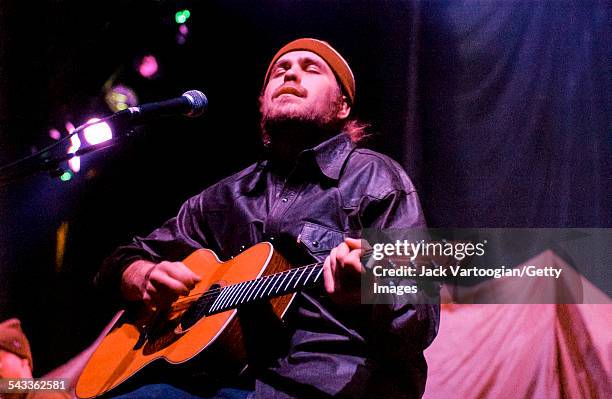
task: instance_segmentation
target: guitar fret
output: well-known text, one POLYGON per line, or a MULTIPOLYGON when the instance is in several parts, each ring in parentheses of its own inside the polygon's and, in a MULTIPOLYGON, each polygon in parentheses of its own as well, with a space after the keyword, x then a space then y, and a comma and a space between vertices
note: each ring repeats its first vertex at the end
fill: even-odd
POLYGON ((219 301, 219 302, 215 304, 211 310, 211 312, 216 311, 222 308, 224 308, 225 305, 232 293, 232 291, 234 287, 232 286, 226 286, 222 291, 222 297, 219 301))
POLYGON ((310 277, 315 269, 315 267, 310 267, 310 271, 304 282, 304 286, 305 285, 307 284, 310 277))
POLYGON ((259 287, 261 283, 261 279, 259 278, 255 280, 255 284, 253 288, 253 289, 246 299, 245 299, 247 303, 251 301, 251 299, 256 292, 258 291, 258 287, 259 287))
POLYGON ((313 281, 314 282, 318 281, 318 280, 320 276, 323 271, 323 267, 320 267, 320 269, 313 281))
POLYGON ((242 287, 240 288, 240 292, 235 301, 236 305, 242 303, 242 300, 244 297, 248 292, 251 281, 246 281, 242 287))
POLYGON ((215 299, 212 306, 211 305, 210 310, 211 312, 215 310, 223 301, 226 295, 228 290, 224 288, 222 288, 220 293, 215 299))
POLYGON ((236 295, 233 299, 231 306, 232 308, 237 306, 239 303, 240 298, 244 293, 244 289, 247 284, 248 286, 248 282, 247 281, 240 283, 240 284, 237 288, 237 293, 236 295))
POLYGON ((253 299, 257 299, 257 296, 263 287, 265 287, 266 282, 267 278, 267 276, 265 276, 260 278, 261 282, 261 283, 255 293, 253 299))
POLYGON ((266 294, 265 294, 267 287, 264 290, 262 294, 263 295, 267 297, 271 296, 272 294, 272 290, 273 290, 275 286, 275 282, 274 278, 276 277, 275 275, 271 275, 268 282, 268 286, 270 286, 269 292, 266 294))
POLYGON ((234 291, 228 302, 225 307, 228 309, 231 308, 235 307, 236 303, 236 299, 240 294, 240 290, 241 288, 244 284, 244 282, 234 285, 235 287, 234 291))
POLYGON ((226 288, 228 289, 228 293, 225 299, 221 305, 220 308, 225 309, 229 308, 229 304, 231 303, 232 299, 235 294, 237 287, 237 285, 230 285, 230 286, 226 288))
POLYGON ((262 284, 260 288, 257 293, 256 298, 262 299, 264 296, 264 295, 269 283, 269 276, 266 276, 262 278, 262 284))
MULTIPOLYGON (((274 295, 274 292, 273 292, 277 286, 277 282, 279 287, 282 285, 282 273, 277 273, 274 278, 274 282, 270 290, 269 295, 274 295)), ((278 291, 278 289, 276 289, 276 294, 278 291)))
POLYGON ((238 299, 238 303, 243 303, 244 300, 249 293, 252 288, 253 282, 252 280, 246 283, 244 292, 238 299))
POLYGON ((299 283, 299 282, 301 278, 305 272, 307 268, 304 268, 302 271, 302 272, 296 281, 295 285, 294 283, 294 288, 296 288, 299 283))
POLYGON ((241 284, 237 289, 238 292, 236 296, 233 301, 232 308, 234 308, 238 306, 240 302, 241 297, 245 294, 245 290, 247 287, 250 281, 246 281, 241 283, 241 284))
POLYGON ((294 271, 296 270, 294 269, 290 271, 291 277, 287 283, 287 285, 285 287, 285 291, 289 289, 288 288, 295 274, 294 271))
POLYGON ((277 289, 276 293, 278 293, 287 277, 291 272, 292 271, 285 271, 287 272, 283 272, 284 276, 277 289))

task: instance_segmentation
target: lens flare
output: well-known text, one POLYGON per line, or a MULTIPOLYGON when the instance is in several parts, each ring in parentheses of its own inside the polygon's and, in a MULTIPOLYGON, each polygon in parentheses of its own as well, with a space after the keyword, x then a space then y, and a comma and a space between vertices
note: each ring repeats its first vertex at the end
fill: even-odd
POLYGON ((178 24, 184 24, 189 18, 191 14, 189 10, 187 9, 183 9, 185 10, 180 10, 175 13, 175 22, 178 24))
POLYGON ((134 90, 124 85, 118 84, 118 85, 111 87, 106 91, 105 96, 105 100, 110 109, 114 112, 117 112, 138 104, 138 99, 134 90))
POLYGON ((144 77, 149 79, 155 76, 158 71, 159 67, 156 57, 152 55, 145 55, 142 59, 138 67, 139 73, 144 77))

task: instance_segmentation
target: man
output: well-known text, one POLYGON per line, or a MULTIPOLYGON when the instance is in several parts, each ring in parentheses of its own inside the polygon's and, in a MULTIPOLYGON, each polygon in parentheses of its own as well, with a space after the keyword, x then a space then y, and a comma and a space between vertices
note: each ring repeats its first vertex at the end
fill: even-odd
POLYGON ((32 378, 32 357, 29 343, 21 328, 21 322, 17 319, 9 319, 0 323, 0 378, 32 378))
MULTIPOLYGON (((422 352, 431 342, 437 331, 440 310, 435 305, 361 305, 359 293, 361 243, 356 239, 364 228, 403 228, 425 226, 417 195, 412 184, 399 165, 385 156, 356 146, 363 134, 363 127, 348 118, 355 100, 355 82, 351 69, 343 57, 326 42, 313 39, 299 39, 285 45, 273 58, 266 73, 260 100, 262 134, 268 152, 265 160, 219 182, 186 202, 176 216, 145 238, 135 238, 131 244, 119 248, 108 260, 97 277, 98 284, 114 287, 128 301, 143 301, 150 309, 162 308, 193 288, 200 278, 179 261, 195 250, 204 247, 214 250, 221 259, 228 259, 259 241, 269 241, 295 265, 324 259, 324 288, 300 292, 285 318, 285 339, 267 339, 260 337, 267 326, 254 327, 250 332, 262 341, 254 347, 264 350, 250 357, 253 382, 251 397, 261 398, 324 397, 370 398, 378 397, 396 398, 420 397, 424 389, 427 369, 422 352)), ((211 397, 232 397, 222 388, 211 397)), ((132 394, 152 392, 140 389, 132 394)))
MULTIPOLYGON (((21 327, 19 319, 11 318, 0 323, 0 379, 32 379, 33 362, 29 342, 21 327)), ((8 386, 8 380, 4 388, 5 392, 0 391, 0 399, 35 399, 39 398, 56 399, 64 399, 72 397, 67 391, 52 391, 34 390, 9 393, 13 388, 8 386)), ((48 374, 42 378, 58 378, 60 377, 48 374)), ((65 389, 73 388, 70 386, 65 389)))
MULTIPOLYGON (((16 319, 9 319, 0 323, 0 379, 11 379, 32 378, 32 357, 29 343, 21 328, 20 320, 16 319)), ((7 384, 7 393, 0 392, 0 398, 14 399, 25 398, 28 393, 8 393, 9 389, 7 384)))

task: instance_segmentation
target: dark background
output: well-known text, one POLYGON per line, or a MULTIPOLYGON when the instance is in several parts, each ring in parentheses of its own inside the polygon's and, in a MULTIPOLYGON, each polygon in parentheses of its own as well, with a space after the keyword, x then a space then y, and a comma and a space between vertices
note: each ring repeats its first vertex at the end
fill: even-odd
POLYGON ((371 146, 401 162, 417 186, 430 227, 608 227, 612 226, 611 187, 612 128, 610 115, 611 37, 610 4, 606 1, 460 2, 356 1, 86 1, 51 0, 36 2, 0 0, 0 164, 5 164, 52 143, 49 128, 63 129, 66 120, 81 125, 90 117, 110 114, 103 100, 103 84, 112 75, 136 91, 141 103, 174 97, 191 88, 204 91, 211 102, 207 115, 197 120, 168 119, 146 126, 141 137, 117 148, 82 158, 82 171, 66 183, 42 174, 0 188, 0 319, 19 316, 32 343, 37 376, 67 360, 90 343, 115 310, 94 291, 91 281, 103 257, 135 234, 145 234, 174 214, 183 201, 224 176, 246 167, 259 156, 257 97, 268 62, 280 46, 296 37, 309 36, 329 41, 348 59, 357 79, 356 115, 371 124, 371 146), (158 57, 161 72, 154 80, 144 79, 134 69, 140 57, 150 53, 158 57), (174 13, 181 8, 190 8, 189 34, 184 45, 177 44, 174 13), (64 221, 68 224, 65 258, 56 266, 56 231, 64 221))

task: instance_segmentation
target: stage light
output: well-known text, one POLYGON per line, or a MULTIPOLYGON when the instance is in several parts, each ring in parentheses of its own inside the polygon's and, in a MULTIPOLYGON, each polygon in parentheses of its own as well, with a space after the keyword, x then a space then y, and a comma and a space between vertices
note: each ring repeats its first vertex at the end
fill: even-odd
POLYGON ((190 11, 187 9, 183 9, 185 10, 180 10, 176 12, 175 17, 175 22, 178 24, 184 24, 190 16, 190 11))
MULTIPOLYGON (((77 134, 71 137, 71 145, 66 152, 70 154, 76 152, 81 146, 81 141, 77 134)), ((76 156, 68 160, 68 165, 73 172, 78 173, 80 170, 80 157, 76 156)), ((69 179, 73 176, 71 175, 66 178, 64 175, 68 172, 59 177, 63 181, 71 180, 69 179)))
POLYGON ((142 59, 138 67, 139 73, 144 77, 149 79, 155 76, 158 71, 158 63, 156 58, 152 55, 145 55, 142 59))
POLYGON ((78 173, 80 170, 80 165, 81 167, 80 161, 80 157, 76 156, 69 160, 68 163, 70 168, 73 172, 78 173))
POLYGON ((107 90, 105 96, 105 101, 112 112, 117 112, 138 104, 138 99, 134 91, 130 88, 126 86, 122 85, 116 85, 107 90))
POLYGON ((60 176, 60 180, 64 182, 71 180, 71 179, 73 176, 72 172, 68 171, 66 171, 60 176))
MULTIPOLYGON (((85 128, 83 132, 85 140, 89 143, 93 145, 101 143, 106 141, 111 140, 113 135, 110 126, 106 123, 102 122, 85 128)), ((87 121, 87 123, 91 123, 100 121, 100 118, 92 118, 87 121)))

